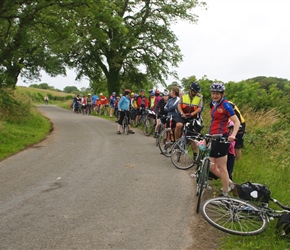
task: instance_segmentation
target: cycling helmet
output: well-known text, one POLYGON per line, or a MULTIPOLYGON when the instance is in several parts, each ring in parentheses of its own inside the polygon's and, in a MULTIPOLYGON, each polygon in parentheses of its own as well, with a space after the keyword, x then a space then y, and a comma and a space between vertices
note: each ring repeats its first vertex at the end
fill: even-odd
POLYGON ((144 89, 141 89, 140 92, 145 92, 144 89))
POLYGON ((138 93, 137 95, 135 92, 134 97, 138 97, 138 93))
POLYGON ((210 91, 213 92, 223 92, 225 91, 225 87, 223 83, 218 82, 214 82, 210 87, 210 91))
POLYGON ((132 98, 134 96, 134 92, 132 92, 131 94, 132 98))
POLYGON ((112 92, 112 95, 115 95, 116 93, 117 92, 112 92))
POLYGON ((155 95, 160 95, 160 91, 158 90, 156 90, 155 93, 155 95))
POLYGON ((130 89, 125 89, 124 93, 125 91, 125 95, 130 94, 131 93, 130 89))
POLYGON ((169 92, 166 88, 164 91, 164 96, 169 96, 170 93, 169 92))
POLYGON ((192 82, 190 85, 190 90, 191 90, 197 93, 201 92, 201 90, 200 85, 196 82, 192 82))
POLYGON ((155 92, 153 91, 149 94, 152 96, 156 95, 155 94, 155 92))
POLYGON ((100 96, 104 95, 102 94, 104 93, 100 93, 100 96))
POLYGON ((91 96, 91 93, 89 93, 88 96, 91 96))

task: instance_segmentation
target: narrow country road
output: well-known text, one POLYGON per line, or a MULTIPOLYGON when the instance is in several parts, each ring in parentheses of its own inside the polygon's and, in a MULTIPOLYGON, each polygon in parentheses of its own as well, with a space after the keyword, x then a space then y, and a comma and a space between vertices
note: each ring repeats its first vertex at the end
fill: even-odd
POLYGON ((155 146, 153 138, 144 136, 141 130, 135 129, 136 135, 116 135, 116 123, 93 116, 86 116, 53 106, 38 106, 39 110, 53 123, 53 132, 43 141, 11 157, 0 162, 0 249, 145 249, 185 249, 191 247, 194 241, 190 225, 194 222, 193 209, 193 184, 186 171, 177 170, 171 163, 169 158, 160 155, 159 149, 155 146))

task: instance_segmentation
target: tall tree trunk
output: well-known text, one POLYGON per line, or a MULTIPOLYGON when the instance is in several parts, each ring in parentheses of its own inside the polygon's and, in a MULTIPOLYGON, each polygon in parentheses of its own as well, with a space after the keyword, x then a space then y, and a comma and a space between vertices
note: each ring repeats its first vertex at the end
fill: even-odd
POLYGON ((120 84, 119 69, 115 68, 110 68, 110 72, 109 70, 107 77, 107 82, 108 94, 111 95, 113 91, 114 92, 117 92, 115 93, 120 94, 120 84))

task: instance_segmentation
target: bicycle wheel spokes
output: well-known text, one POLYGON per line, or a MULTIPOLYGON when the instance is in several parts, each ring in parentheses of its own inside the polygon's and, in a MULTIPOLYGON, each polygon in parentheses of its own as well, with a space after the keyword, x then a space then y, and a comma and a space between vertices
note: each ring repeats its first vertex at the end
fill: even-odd
POLYGON ((202 208, 202 214, 206 221, 216 228, 224 232, 231 234, 244 236, 249 235, 255 235, 259 234, 265 230, 267 226, 268 222, 266 218, 257 207, 245 201, 240 200, 235 198, 223 197, 219 197, 210 199, 205 202, 202 208))
POLYGON ((189 168, 193 167, 194 163, 192 150, 190 144, 187 144, 185 138, 180 138, 173 144, 171 152, 171 161, 176 168, 183 170, 189 169, 189 168))

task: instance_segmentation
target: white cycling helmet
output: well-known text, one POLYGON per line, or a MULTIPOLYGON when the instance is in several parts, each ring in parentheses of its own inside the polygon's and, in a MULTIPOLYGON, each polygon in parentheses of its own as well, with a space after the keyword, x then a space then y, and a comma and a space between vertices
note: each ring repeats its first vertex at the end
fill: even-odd
POLYGON ((218 82, 214 82, 210 87, 210 91, 213 92, 223 92, 225 91, 225 87, 223 83, 218 82))

